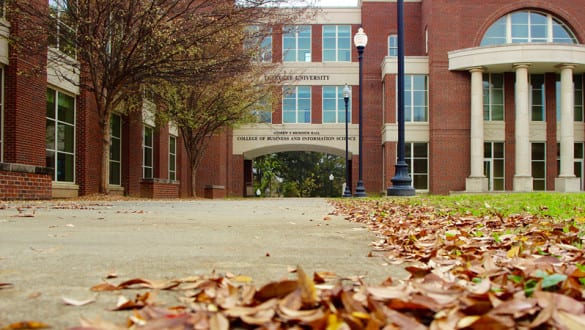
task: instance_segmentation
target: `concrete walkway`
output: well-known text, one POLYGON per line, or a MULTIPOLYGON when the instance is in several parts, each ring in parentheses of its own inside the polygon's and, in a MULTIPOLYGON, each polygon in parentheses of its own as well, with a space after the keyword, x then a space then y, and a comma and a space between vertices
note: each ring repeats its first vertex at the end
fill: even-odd
MULTIPOLYGON (((110 281, 116 284, 131 278, 142 278, 152 280, 164 280, 226 272, 250 276, 258 286, 273 281, 297 276, 286 271, 288 266, 301 265, 308 274, 317 271, 330 271, 342 276, 364 275, 366 283, 377 284, 391 275, 394 279, 406 278, 407 274, 401 267, 389 265, 381 257, 368 257, 370 250, 369 243, 376 238, 362 226, 328 214, 332 208, 324 199, 247 199, 243 200, 147 201, 17 202, 0 204, 0 283, 12 283, 13 287, 0 290, 0 328, 12 323, 25 320, 35 320, 47 323, 55 329, 64 329, 78 325, 80 317, 122 321, 128 314, 107 311, 115 306, 118 293, 101 293, 94 303, 80 307, 63 305, 62 297, 83 300, 96 296, 89 288, 103 281, 108 274, 115 273, 119 277, 110 281)), ((133 292, 120 292, 132 298, 133 292)))

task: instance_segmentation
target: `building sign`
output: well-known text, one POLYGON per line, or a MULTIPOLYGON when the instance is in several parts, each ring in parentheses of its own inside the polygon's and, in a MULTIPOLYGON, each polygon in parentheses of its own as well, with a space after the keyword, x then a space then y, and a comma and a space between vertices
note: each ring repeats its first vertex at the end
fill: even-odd
POLYGON ((278 83, 286 81, 330 81, 330 75, 316 74, 279 74, 277 75, 265 75, 266 81, 271 82, 278 82, 278 83))
MULTIPOLYGON (((311 130, 277 130, 272 132, 272 135, 245 135, 236 137, 236 141, 249 141, 272 142, 291 142, 295 143, 302 142, 322 142, 345 141, 345 136, 321 135, 321 131, 311 130)), ((356 136, 349 136, 348 141, 356 141, 356 136)))

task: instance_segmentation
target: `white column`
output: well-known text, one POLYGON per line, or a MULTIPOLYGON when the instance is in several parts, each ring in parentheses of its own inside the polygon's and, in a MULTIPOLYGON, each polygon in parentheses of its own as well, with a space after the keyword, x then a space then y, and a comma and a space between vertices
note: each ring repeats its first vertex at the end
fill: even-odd
POLYGON ((530 111, 528 73, 529 64, 518 64, 514 66, 516 73, 515 96, 515 172, 513 186, 513 191, 519 191, 528 192, 533 190, 533 181, 531 167, 531 145, 529 137, 529 130, 531 118, 530 111))
POLYGON ((561 111, 560 122, 560 162, 561 166, 558 178, 555 179, 555 190, 565 192, 574 192, 580 190, 580 180, 575 176, 574 169, 574 95, 573 72, 574 65, 568 64, 564 64, 560 66, 561 72, 561 76, 560 107, 561 111))
POLYGON ((466 192, 483 192, 488 190, 488 181, 484 174, 484 145, 483 112, 483 68, 478 67, 470 69, 471 77, 471 112, 470 141, 470 175, 466 180, 466 192))

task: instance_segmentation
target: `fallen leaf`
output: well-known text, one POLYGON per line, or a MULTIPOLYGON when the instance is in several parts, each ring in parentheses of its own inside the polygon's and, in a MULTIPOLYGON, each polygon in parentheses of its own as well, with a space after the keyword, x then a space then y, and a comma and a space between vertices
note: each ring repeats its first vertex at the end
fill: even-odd
POLYGON ((585 315, 578 315, 570 313, 561 310, 556 313, 553 317, 562 328, 570 330, 580 330, 585 329, 585 315))
POLYGON ((11 324, 1 329, 4 330, 10 330, 39 329, 43 329, 50 328, 50 326, 42 322, 34 321, 21 321, 23 322, 19 322, 11 324))
POLYGON ((317 302, 317 294, 314 281, 308 276, 300 266, 297 266, 298 285, 301 290, 301 296, 303 304, 309 306, 314 306, 317 302))
POLYGON ((274 298, 282 298, 294 291, 299 287, 298 281, 292 280, 286 280, 278 282, 272 282, 265 285, 258 290, 255 295, 254 298, 260 301, 265 301, 274 298))
POLYGON ((0 283, 0 289, 14 288, 13 287, 15 286, 11 283, 0 283))
POLYGON ((89 289, 92 291, 116 291, 121 289, 117 286, 110 283, 105 282, 94 286, 89 289))
POLYGON ((63 302, 67 305, 78 306, 83 306, 92 303, 96 301, 97 295, 93 297, 85 300, 78 300, 66 297, 62 297, 63 302))

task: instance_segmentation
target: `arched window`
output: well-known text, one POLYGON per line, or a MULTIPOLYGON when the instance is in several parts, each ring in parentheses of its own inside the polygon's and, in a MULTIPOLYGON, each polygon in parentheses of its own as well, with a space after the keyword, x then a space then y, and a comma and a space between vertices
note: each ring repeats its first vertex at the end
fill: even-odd
POLYGON ((567 43, 572 44, 577 43, 575 36, 565 24, 558 19, 548 14, 535 11, 517 11, 502 17, 498 20, 488 29, 483 38, 480 45, 483 46, 516 43, 567 43))

